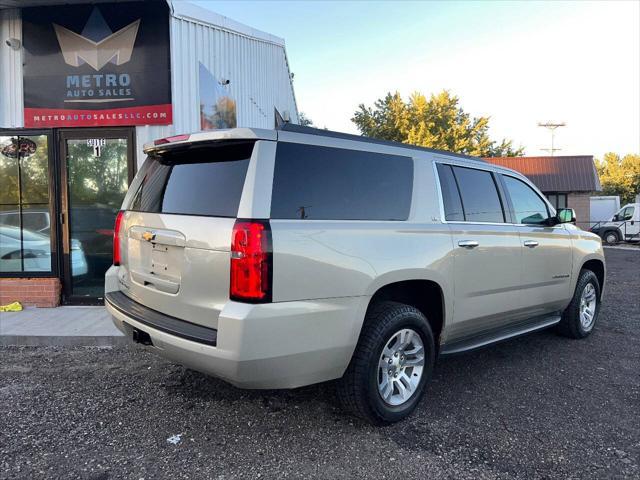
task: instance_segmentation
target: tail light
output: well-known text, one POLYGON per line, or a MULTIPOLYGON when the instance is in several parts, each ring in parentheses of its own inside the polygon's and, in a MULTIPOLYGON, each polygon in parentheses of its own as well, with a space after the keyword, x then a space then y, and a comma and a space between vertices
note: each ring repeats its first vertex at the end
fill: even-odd
POLYGON ((113 232, 113 265, 118 266, 120 265, 121 261, 120 236, 120 232, 122 225, 124 215, 124 211, 119 211, 117 215, 115 220, 115 224, 113 232))
POLYGON ((163 138, 155 140, 153 144, 157 146, 174 142, 185 141, 189 139, 190 138, 190 134, 184 134, 180 135, 177 135, 163 138))
POLYGON ((237 220, 234 225, 232 234, 230 276, 230 299, 253 303, 269 303, 272 298, 272 242, 269 222, 265 220, 237 220))

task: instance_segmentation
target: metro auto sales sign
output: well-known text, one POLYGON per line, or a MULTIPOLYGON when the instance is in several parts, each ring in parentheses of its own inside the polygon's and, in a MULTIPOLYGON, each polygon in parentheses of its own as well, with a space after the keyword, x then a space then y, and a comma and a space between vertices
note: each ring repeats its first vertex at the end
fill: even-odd
POLYGON ((24 125, 30 128, 45 127, 143 125, 163 125, 172 123, 170 73, 168 8, 164 2, 133 2, 116 4, 72 5, 23 8, 23 38, 25 54, 24 77, 24 125))

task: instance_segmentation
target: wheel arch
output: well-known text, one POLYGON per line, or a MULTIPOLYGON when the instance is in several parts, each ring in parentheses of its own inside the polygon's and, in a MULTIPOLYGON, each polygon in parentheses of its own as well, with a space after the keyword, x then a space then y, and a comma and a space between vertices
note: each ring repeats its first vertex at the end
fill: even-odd
POLYGON ((606 269, 605 264, 603 260, 599 258, 591 258, 583 262, 580 270, 586 269, 592 271, 596 276, 598 280, 600 288, 601 294, 604 290, 604 286, 606 275, 606 269))
POLYGON ((385 301, 392 301, 413 306, 422 312, 427 319, 431 327, 437 348, 440 344, 440 340, 446 324, 446 316, 451 311, 446 301, 446 291, 439 282, 429 278, 411 278, 409 279, 399 279, 378 286, 371 296, 366 311, 368 312, 374 304, 385 301))

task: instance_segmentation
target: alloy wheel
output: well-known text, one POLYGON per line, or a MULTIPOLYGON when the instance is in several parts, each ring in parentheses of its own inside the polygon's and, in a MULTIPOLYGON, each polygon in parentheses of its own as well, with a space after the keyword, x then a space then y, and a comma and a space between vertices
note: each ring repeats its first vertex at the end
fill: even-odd
POLYGON ((377 376, 379 394, 385 403, 392 406, 398 406, 408 401, 417 390, 421 380, 425 364, 425 356, 424 345, 421 337, 415 330, 407 328, 400 330, 390 337, 383 350, 379 360, 377 376))
POLYGON ((597 297, 595 288, 592 283, 588 283, 583 290, 580 301, 580 319, 581 325, 584 331, 589 331, 593 326, 597 304, 597 297))

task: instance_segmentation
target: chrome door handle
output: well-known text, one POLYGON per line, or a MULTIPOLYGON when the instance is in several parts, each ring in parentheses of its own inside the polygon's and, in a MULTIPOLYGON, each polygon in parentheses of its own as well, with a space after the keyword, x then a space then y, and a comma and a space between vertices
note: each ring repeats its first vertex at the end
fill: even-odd
POLYGON ((531 248, 534 248, 540 244, 536 241, 530 240, 528 240, 524 242, 524 246, 531 248))
POLYGON ((462 240, 458 242, 458 246, 471 249, 479 246, 479 242, 474 240, 462 240))

